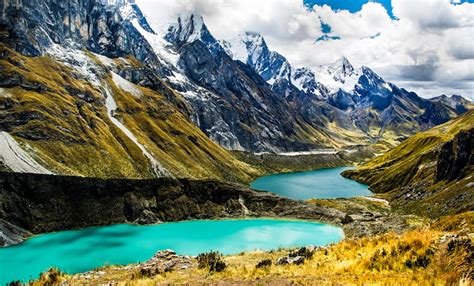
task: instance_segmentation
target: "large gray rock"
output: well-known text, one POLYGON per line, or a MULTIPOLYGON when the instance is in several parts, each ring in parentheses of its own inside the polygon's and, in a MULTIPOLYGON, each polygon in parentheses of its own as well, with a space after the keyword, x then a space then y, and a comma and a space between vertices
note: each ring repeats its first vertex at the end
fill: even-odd
POLYGON ((17 244, 21 242, 31 235, 31 233, 24 229, 20 227, 14 225, 2 219, 0 219, 0 247, 5 247, 11 245, 17 244))

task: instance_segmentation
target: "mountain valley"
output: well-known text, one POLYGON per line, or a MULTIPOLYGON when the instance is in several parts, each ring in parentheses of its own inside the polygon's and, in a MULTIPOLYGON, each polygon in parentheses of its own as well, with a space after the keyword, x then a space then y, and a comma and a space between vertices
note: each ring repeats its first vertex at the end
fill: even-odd
MULTIPOLYGON (((86 233, 101 234, 110 225, 130 224, 136 227, 180 224, 187 221, 236 221, 250 219, 316 222, 341 232, 336 242, 312 246, 298 245, 271 250, 245 249, 222 256, 217 249, 206 249, 196 257, 170 250, 153 249, 157 253, 146 262, 130 258, 126 265, 110 263, 97 269, 80 268, 81 272, 53 268, 8 285, 286 285, 290 284, 347 285, 471 285, 474 280, 474 203, 474 105, 469 99, 457 94, 427 98, 384 79, 368 66, 356 66, 346 57, 317 67, 296 65, 272 47, 259 32, 249 31, 219 39, 199 12, 184 10, 166 25, 156 25, 134 0, 6 0, 1 2, 0 40, 0 284, 10 282, 2 280, 2 265, 15 258, 1 255, 45 236, 82 230, 86 233), (341 197, 340 187, 332 176, 327 180, 336 195, 302 200, 278 194, 271 190, 255 190, 249 185, 261 176, 297 172, 302 177, 293 187, 319 188, 310 178, 311 172, 337 167, 349 167, 336 179, 357 181, 368 196, 341 197)), ((243 234, 249 240, 282 240, 282 245, 291 245, 292 239, 306 236, 302 230, 272 238, 262 225, 243 234)), ((106 242, 95 247, 86 236, 68 240, 51 239, 51 243, 74 243, 86 241, 84 251, 96 251, 99 256, 102 247, 116 247, 120 257, 120 245, 106 242)), ((200 239, 189 234, 189 245, 200 239)))
POLYGON ((359 145, 371 145, 380 150, 385 150, 415 133, 446 121, 466 111, 472 104, 461 98, 426 100, 386 82, 367 67, 356 69, 345 58, 315 73, 308 69, 294 69, 283 56, 269 50, 263 38, 256 33, 248 33, 233 53, 231 43, 221 43, 212 36, 202 17, 195 15, 179 18, 161 37, 154 32, 136 4, 128 1, 105 5, 92 5, 94 0, 69 6, 40 5, 45 9, 36 13, 33 2, 23 3, 22 7, 6 1, 4 8, 2 59, 2 129, 16 140, 35 151, 33 157, 51 173, 105 177, 156 177, 167 173, 179 177, 202 178, 223 178, 232 173, 233 181, 246 181, 260 174, 230 154, 224 149, 255 152, 275 152, 308 151, 324 148, 341 150, 359 145), (116 110, 107 110, 109 94, 114 98, 116 110), (162 170, 155 174, 153 170, 158 164, 162 170), (116 126, 116 117, 122 126, 116 126))

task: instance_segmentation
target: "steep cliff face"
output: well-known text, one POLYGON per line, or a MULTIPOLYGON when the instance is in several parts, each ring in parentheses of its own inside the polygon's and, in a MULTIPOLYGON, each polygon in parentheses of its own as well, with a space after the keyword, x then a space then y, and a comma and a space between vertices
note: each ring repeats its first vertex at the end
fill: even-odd
POLYGON ((468 176, 474 172, 474 156, 473 152, 474 148, 474 129, 462 131, 456 135, 454 139, 446 143, 442 146, 438 156, 436 168, 436 181, 451 181, 468 176))
MULTIPOLYGON (((119 57, 127 55, 131 55, 143 62, 159 66, 157 58, 149 44, 130 22, 129 15, 143 16, 133 0, 121 1, 110 5, 105 1, 92 0, 80 1, 70 0, 66 1, 44 0, 11 0, 1 2, 2 17, 0 28, 2 32, 2 42, 7 43, 22 54, 30 56, 37 56, 47 53, 53 43, 78 49, 85 48, 93 52, 112 57, 119 57)), ((142 16, 139 21, 145 30, 152 32, 151 28, 142 16)))
POLYGON ((253 191, 240 185, 213 181, 174 180, 166 179, 144 180, 105 180, 88 178, 24 174, 0 173, 0 218, 34 233, 39 233, 97 225, 107 225, 115 223, 134 223, 145 224, 192 219, 201 219, 252 216, 275 216, 311 219, 335 223, 340 223, 346 215, 337 210, 283 198, 270 193, 253 191))
POLYGON ((344 175, 368 184, 374 192, 384 194, 398 210, 405 212, 413 212, 419 214, 436 217, 442 215, 458 213, 474 209, 474 166, 472 157, 474 126, 474 111, 469 112, 455 119, 427 131, 416 134, 395 148, 383 155, 375 158, 366 163, 356 170, 346 171, 344 175))

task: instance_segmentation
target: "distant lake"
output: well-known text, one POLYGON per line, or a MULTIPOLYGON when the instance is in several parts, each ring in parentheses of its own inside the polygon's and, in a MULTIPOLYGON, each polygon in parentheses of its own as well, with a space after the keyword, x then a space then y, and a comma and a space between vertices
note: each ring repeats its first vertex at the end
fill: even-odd
POLYGON ((302 172, 286 173, 272 175, 261 177, 255 180, 251 185, 252 189, 269 191, 292 199, 305 200, 313 198, 327 199, 336 198, 347 198, 361 196, 368 196, 373 194, 368 190, 368 186, 346 178, 340 175, 343 171, 353 169, 350 167, 339 167, 302 172))
POLYGON ((84 272, 108 264, 128 264, 149 260, 158 250, 171 249, 182 255, 194 255, 212 250, 217 250, 225 254, 235 254, 243 251, 275 249, 281 247, 291 247, 312 245, 321 246, 340 241, 344 235, 342 229, 334 226, 312 222, 285 220, 255 219, 247 220, 215 220, 189 221, 146 226, 138 226, 125 224, 101 227, 92 227, 79 230, 64 231, 36 236, 20 244, 0 249, 0 286, 14 280, 26 281, 37 278, 38 274, 54 266, 68 273, 75 273, 84 272))

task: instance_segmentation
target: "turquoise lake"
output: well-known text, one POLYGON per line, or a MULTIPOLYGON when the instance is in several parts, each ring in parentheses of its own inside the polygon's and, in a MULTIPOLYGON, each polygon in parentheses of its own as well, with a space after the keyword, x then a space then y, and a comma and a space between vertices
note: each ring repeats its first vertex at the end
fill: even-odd
POLYGON ((345 198, 361 196, 368 196, 373 194, 368 190, 368 186, 346 178, 340 175, 345 170, 351 169, 351 167, 339 167, 302 172, 286 173, 272 175, 261 177, 254 181, 250 186, 257 190, 263 190, 275 193, 293 199, 304 200, 314 198, 328 199, 335 198, 345 198))
POLYGON ((44 271, 54 266, 68 273, 75 273, 84 272, 108 264, 126 264, 149 260, 158 250, 173 249, 179 254, 188 255, 193 255, 212 250, 217 250, 225 254, 235 254, 243 251, 275 249, 279 247, 288 247, 314 245, 321 246, 340 241, 344 235, 342 229, 334 226, 311 222, 284 220, 256 219, 242 220, 191 221, 145 226, 138 226, 125 224, 102 227, 92 227, 79 230, 65 231, 41 235, 31 238, 21 244, 0 249, 0 285, 15 280, 26 281, 38 277, 39 273, 44 271))

